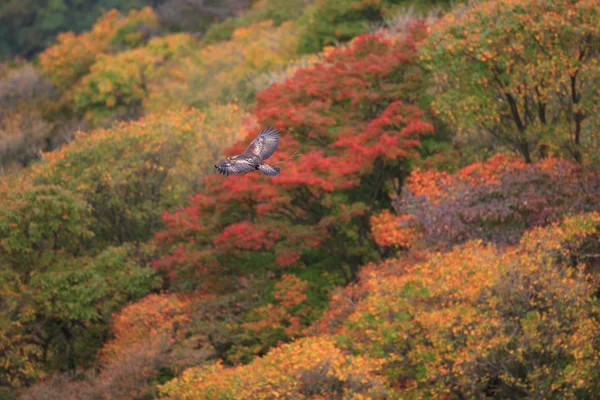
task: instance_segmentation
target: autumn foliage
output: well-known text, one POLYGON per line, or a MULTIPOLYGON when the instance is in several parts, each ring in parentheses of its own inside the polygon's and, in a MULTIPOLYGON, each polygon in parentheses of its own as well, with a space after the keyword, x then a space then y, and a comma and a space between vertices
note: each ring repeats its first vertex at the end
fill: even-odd
POLYGON ((598 235, 598 214, 590 214, 568 219, 553 227, 536 229, 525 235, 518 245, 503 251, 494 246, 474 240, 447 253, 431 253, 426 261, 407 265, 399 259, 395 272, 391 263, 366 271, 361 284, 368 294, 360 300, 341 328, 335 329, 344 348, 387 359, 383 369, 400 396, 462 398, 475 396, 479 393, 493 393, 503 398, 518 396, 529 398, 550 392, 554 395, 568 397, 575 393, 590 397, 595 389, 600 351, 593 337, 598 329, 598 304, 593 295, 595 289, 589 280, 587 265, 592 261, 581 252, 581 244, 598 235))
POLYGON ((414 256, 411 260, 391 259, 382 264, 369 266, 361 274, 362 281, 334 297, 330 309, 347 308, 343 314, 325 313, 323 323, 338 317, 338 324, 320 324, 319 334, 279 347, 246 366, 227 368, 220 364, 190 369, 161 388, 163 398, 209 398, 213 396, 263 398, 291 397, 298 398, 455 398, 475 396, 479 393, 494 393, 504 398, 518 395, 527 398, 549 392, 567 397, 572 393, 591 396, 595 391, 600 350, 594 338, 599 326, 596 316, 598 304, 593 295, 595 289, 583 244, 597 236, 600 223, 599 214, 588 214, 567 219, 550 227, 536 229, 527 234, 518 245, 505 250, 477 241, 471 241, 448 252, 414 256))
POLYGON ((186 199, 188 195, 200 187, 202 175, 210 171, 220 152, 220 147, 234 141, 250 120, 246 120, 245 114, 234 105, 217 106, 210 111, 184 110, 150 114, 146 118, 130 123, 122 123, 111 129, 98 129, 88 134, 82 133, 75 141, 57 151, 46 154, 43 162, 30 169, 31 179, 38 184, 54 184, 63 186, 80 195, 93 207, 95 239, 119 243, 147 238, 161 223, 160 216, 164 209, 171 207, 186 199))
POLYGON ((162 295, 152 294, 147 297, 122 309, 113 320, 113 338, 101 349, 103 369, 102 373, 93 381, 99 392, 112 392, 117 398, 137 397, 142 396, 147 388, 147 382, 154 376, 158 375, 160 368, 166 368, 173 362, 173 358, 170 354, 183 339, 189 319, 186 308, 188 300, 180 299, 173 295, 162 295))
POLYGON ((557 221, 567 214, 597 210, 600 198, 600 176, 596 171, 583 169, 569 161, 552 158, 526 165, 520 158, 498 155, 484 162, 472 164, 451 175, 443 171, 415 169, 407 179, 407 184, 402 198, 394 204, 398 214, 392 214, 386 211, 373 219, 373 233, 379 244, 390 246, 405 246, 424 240, 429 246, 452 245, 472 239, 481 239, 499 244, 513 244, 518 242, 524 231, 533 227, 544 226, 557 221))
POLYGON ((433 107, 466 136, 488 134, 499 144, 517 152, 528 162, 552 153, 567 156, 579 162, 585 159, 597 160, 598 137, 597 133, 598 81, 599 22, 600 12, 595 0, 563 1, 516 0, 512 1, 484 1, 456 9, 435 26, 422 53, 424 62, 435 76, 437 97, 433 107))
POLYGON ((248 26, 235 29, 230 40, 209 45, 201 48, 191 47, 165 66, 167 72, 149 84, 149 91, 145 106, 149 110, 165 107, 192 105, 199 107, 205 107, 214 101, 230 102, 237 99, 247 102, 251 101, 255 92, 252 80, 263 73, 281 68, 296 58, 295 48, 297 41, 297 28, 293 22, 288 22, 276 27, 272 21, 266 20, 248 26))
POLYGON ((138 47, 146 41, 153 28, 158 28, 158 20, 151 8, 145 8, 139 11, 133 10, 124 16, 118 10, 112 10, 98 19, 90 31, 82 33, 78 35, 70 32, 57 35, 58 43, 50 47, 40 54, 40 64, 43 70, 58 88, 65 90, 71 85, 86 74, 99 56, 106 53, 118 52, 128 48, 138 47))
MULTIPOLYGON (((377 257, 376 249, 368 238, 369 215, 373 207, 380 208, 390 203, 386 187, 402 180, 408 160, 417 155, 420 136, 431 133, 431 125, 426 122, 424 113, 414 104, 419 86, 419 69, 414 62, 416 40, 422 37, 422 26, 416 23, 411 38, 395 41, 372 35, 358 38, 350 47, 332 51, 323 62, 298 72, 284 83, 276 84, 258 94, 257 119, 262 125, 273 124, 283 132, 283 139, 278 151, 278 160, 298 156, 282 166, 287 172, 276 179, 268 180, 256 173, 225 180, 212 176, 205 179, 205 191, 193 197, 188 208, 164 215, 165 231, 157 234, 158 244, 173 252, 156 262, 156 267, 169 273, 176 283, 177 276, 195 279, 205 290, 218 277, 243 270, 244 264, 273 269, 301 264, 303 256, 340 266, 347 280, 353 279, 359 266, 369 259, 377 257), (330 248, 330 252, 322 252, 318 248, 330 248)), ((245 140, 228 149, 225 154, 235 154, 244 148, 257 131, 253 130, 245 140)))
POLYGON ((89 73, 82 78, 73 89, 74 110, 82 115, 88 120, 94 122, 99 122, 108 117, 132 118, 141 114, 152 81, 157 79, 157 75, 168 61, 190 48, 194 41, 189 34, 173 34, 159 38, 153 38, 144 46, 114 54, 104 54, 98 57, 96 61, 90 68, 89 73))
POLYGON ((123 308, 113 320, 113 331, 114 339, 108 343, 103 350, 104 356, 109 359, 117 358, 120 353, 126 351, 137 342, 144 340, 159 341, 164 336, 168 339, 175 333, 183 328, 189 321, 188 317, 185 312, 186 301, 173 296, 152 294, 140 301, 123 308))
POLYGON ((219 363, 207 367, 188 369, 179 377, 161 387, 161 399, 194 399, 237 398, 269 399, 280 398, 315 399, 338 397, 351 399, 372 398, 384 398, 383 382, 377 374, 379 366, 378 361, 359 356, 353 356, 337 348, 332 340, 324 337, 307 337, 273 350, 266 356, 249 365, 235 368, 225 368, 219 363))
POLYGON ((109 10, 88 32, 62 34, 35 60, 0 64, 0 398, 32 400, 161 399, 484 399, 594 398, 600 390, 600 173, 597 166, 598 6, 592 0, 485 0, 457 6, 439 19, 429 0, 410 2, 431 11, 426 18, 400 0, 259 0, 247 11, 231 16, 247 0, 169 2, 125 14, 109 10), (282 168, 275 178, 256 172, 225 177, 215 173, 214 163, 244 150, 259 131, 270 124, 281 133, 280 146, 268 162, 282 168), (206 26, 205 11, 219 19, 207 32, 173 32, 172 27, 206 26), (182 20, 175 17, 188 7, 196 9, 182 20))

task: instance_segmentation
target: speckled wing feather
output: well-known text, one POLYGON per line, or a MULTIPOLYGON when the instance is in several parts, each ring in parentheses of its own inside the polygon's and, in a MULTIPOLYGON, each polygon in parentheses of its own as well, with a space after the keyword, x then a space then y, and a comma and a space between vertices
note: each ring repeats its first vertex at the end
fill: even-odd
POLYGON ((226 160, 215 166, 221 174, 228 176, 233 174, 237 174, 250 172, 256 169, 255 164, 248 158, 241 157, 231 160, 226 160))
POLYGON ((256 138, 251 142, 249 146, 244 153, 249 153, 255 155, 259 157, 263 160, 267 159, 274 154, 278 147, 279 141, 280 136, 278 131, 272 127, 269 126, 262 130, 256 138))

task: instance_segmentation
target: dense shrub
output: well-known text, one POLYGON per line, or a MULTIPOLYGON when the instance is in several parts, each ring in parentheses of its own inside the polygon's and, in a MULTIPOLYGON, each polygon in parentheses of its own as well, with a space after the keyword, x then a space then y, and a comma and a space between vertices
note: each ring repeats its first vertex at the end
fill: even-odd
POLYGON ((498 155, 485 162, 472 164, 452 174, 433 170, 415 170, 407 180, 407 184, 402 196, 396 203, 397 215, 383 213, 374 220, 373 232, 380 245, 408 246, 423 239, 428 246, 452 245, 472 239, 481 239, 499 244, 516 244, 526 230, 558 221, 565 215, 599 209, 600 191, 600 176, 597 170, 582 168, 572 162, 551 158, 531 164, 525 164, 521 158, 498 155))
POLYGON ((379 361, 360 356, 352 356, 336 348, 332 340, 322 337, 308 337, 280 347, 261 358, 248 365, 230 369, 225 368, 219 363, 206 367, 188 369, 179 377, 165 384, 161 389, 161 399, 188 399, 243 398, 259 399, 286 398, 304 399, 339 398, 358 399, 362 398, 385 399, 386 391, 381 379, 377 374, 379 361))
POLYGON ((35 183, 60 185, 77 193, 91 205, 94 219, 95 247, 102 247, 103 243, 124 243, 130 241, 142 241, 152 236, 153 232, 162 226, 161 215, 163 211, 184 201, 190 193, 199 190, 202 176, 214 169, 213 164, 220 155, 222 146, 229 144, 243 133, 246 116, 235 106, 218 106, 203 112, 195 110, 154 113, 139 121, 118 124, 111 129, 99 129, 87 134, 81 134, 79 138, 57 151, 45 154, 45 161, 31 168, 28 172, 35 183))
POLYGON ((591 398, 597 387, 597 370, 600 360, 600 349, 596 338, 600 323, 597 317, 599 304, 583 264, 571 264, 570 259, 582 259, 581 245, 589 238, 597 238, 600 220, 597 213, 569 218, 559 225, 536 229, 524 236, 519 245, 505 251, 478 241, 469 242, 447 253, 431 253, 426 261, 407 265, 399 259, 395 274, 390 274, 391 260, 382 269, 371 268, 361 283, 365 293, 337 333, 340 342, 353 351, 374 357, 383 357, 386 361, 381 371, 396 390, 399 397, 435 397, 462 398, 495 396, 501 398, 531 398, 549 396, 553 398, 591 398))

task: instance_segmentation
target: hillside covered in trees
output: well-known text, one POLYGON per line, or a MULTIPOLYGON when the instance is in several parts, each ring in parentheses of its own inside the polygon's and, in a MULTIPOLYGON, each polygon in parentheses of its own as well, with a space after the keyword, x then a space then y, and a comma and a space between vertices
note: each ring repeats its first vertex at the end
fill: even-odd
POLYGON ((0 65, 0 399, 50 400, 143 399, 594 399, 600 390, 600 8, 596 0, 480 0, 467 2, 387 0, 125 1, 27 1, 0 5, 1 36, 0 53, 8 60, 0 65), (223 157, 239 154, 267 124, 282 132, 279 148, 270 161, 283 171, 275 178, 256 173, 223 177, 212 166, 223 157))

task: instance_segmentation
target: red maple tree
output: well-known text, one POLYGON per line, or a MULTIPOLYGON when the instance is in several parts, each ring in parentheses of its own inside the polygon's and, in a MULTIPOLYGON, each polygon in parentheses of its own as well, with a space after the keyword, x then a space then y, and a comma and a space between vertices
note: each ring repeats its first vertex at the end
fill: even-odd
MULTIPOLYGON (((423 111, 415 105, 423 85, 423 75, 415 60, 417 46, 424 36, 424 24, 416 21, 404 39, 391 39, 375 34, 362 35, 348 45, 331 51, 321 63, 298 71, 284 82, 275 84, 258 94, 255 114, 261 125, 273 125, 283 133, 279 148, 270 163, 282 163, 283 174, 273 178, 254 173, 226 178, 216 175, 205 178, 203 192, 192 197, 189 206, 181 210, 165 213, 163 217, 166 229, 155 236, 165 255, 155 262, 155 267, 169 272, 174 286, 180 278, 191 279, 199 285, 216 289, 225 274, 239 274, 246 269, 260 266, 262 271, 276 270, 310 260, 311 264, 338 268, 347 281, 354 280, 360 266, 379 257, 379 247, 372 239, 369 227, 370 215, 379 210, 391 208, 389 190, 398 190, 409 170, 410 160, 419 154, 420 138, 434 130, 423 111)), ((226 155, 239 154, 258 132, 253 130, 248 136, 225 151, 226 155)))

